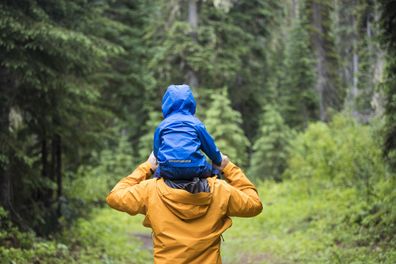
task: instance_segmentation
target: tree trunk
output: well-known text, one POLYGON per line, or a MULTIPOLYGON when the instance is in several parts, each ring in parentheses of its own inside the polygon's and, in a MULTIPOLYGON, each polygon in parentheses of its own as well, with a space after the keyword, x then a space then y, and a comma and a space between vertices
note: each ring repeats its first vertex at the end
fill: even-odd
POLYGON ((42 177, 47 178, 49 174, 48 173, 48 153, 47 144, 47 140, 45 137, 45 132, 44 134, 41 143, 41 154, 42 172, 42 177))
MULTIPOLYGON (((188 20, 191 30, 191 36, 196 43, 197 40, 198 18, 198 9, 197 0, 189 0, 188 3, 188 20)), ((188 82, 191 87, 194 88, 198 87, 199 83, 199 81, 197 75, 194 71, 194 70, 190 68, 187 73, 188 82)))
POLYGON ((293 20, 297 18, 298 16, 299 18, 299 5, 298 0, 292 0, 291 13, 291 17, 293 20))
POLYGON ((359 64, 358 45, 357 41, 358 42, 356 30, 356 23, 354 15, 352 15, 352 27, 354 30, 352 41, 353 56, 352 57, 352 84, 349 101, 350 99, 351 111, 353 112, 357 111, 356 100, 357 100, 358 92, 358 83, 359 77, 358 79, 359 69, 359 64))
POLYGON ((10 125, 9 120, 10 106, 8 100, 9 93, 11 84, 6 70, 0 66, 0 155, 3 157, 0 161, 0 202, 3 207, 8 210, 12 209, 12 187, 11 176, 9 172, 9 166, 11 162, 11 155, 8 143, 9 137, 9 127, 10 125))
POLYGON ((198 26, 198 15, 197 0, 189 0, 188 11, 188 21, 193 32, 196 33, 198 26))
MULTIPOLYGON (((44 179, 50 179, 50 175, 48 165, 48 148, 47 143, 46 134, 47 133, 43 132, 41 143, 41 161, 42 169, 41 174, 44 179)), ((51 188, 46 188, 43 190, 38 190, 38 199, 40 199, 44 202, 45 207, 50 208, 52 200, 52 192, 51 188)))
POLYGON ((54 158, 54 171, 56 179, 57 187, 57 193, 56 191, 57 197, 57 214, 59 218, 61 215, 61 209, 63 189, 62 180, 62 149, 61 136, 57 133, 54 137, 54 146, 53 152, 54 158))
POLYGON ((315 89, 317 92, 319 100, 319 112, 320 120, 326 120, 327 116, 324 101, 324 88, 326 80, 325 75, 325 68, 324 64, 325 60, 325 52, 323 48, 324 47, 323 38, 324 31, 322 25, 321 5, 314 0, 312 3, 312 19, 313 25, 316 31, 313 34, 312 41, 315 52, 316 58, 316 64, 317 80, 315 85, 315 89))
POLYGON ((58 201, 62 195, 62 161, 61 157, 62 153, 61 144, 61 137, 58 133, 55 137, 56 143, 56 154, 55 152, 56 158, 56 166, 55 173, 56 171, 57 190, 57 195, 58 201))

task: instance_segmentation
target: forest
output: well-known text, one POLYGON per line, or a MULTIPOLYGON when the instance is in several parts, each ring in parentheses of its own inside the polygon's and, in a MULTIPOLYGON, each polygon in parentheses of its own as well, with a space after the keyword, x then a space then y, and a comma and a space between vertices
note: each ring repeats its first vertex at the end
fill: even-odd
POLYGON ((161 98, 169 84, 187 84, 191 86, 198 105, 196 114, 213 137, 219 149, 244 170, 249 179, 257 185, 264 209, 256 218, 234 218, 232 228, 225 232, 221 255, 224 263, 267 263, 271 264, 308 263, 396 263, 396 0, 33 0, 1 0, 0 5, 0 263, 153 263, 151 231, 141 225, 143 216, 131 216, 109 209, 105 202, 106 196, 114 185, 148 157, 153 147, 153 132, 162 119, 161 98))

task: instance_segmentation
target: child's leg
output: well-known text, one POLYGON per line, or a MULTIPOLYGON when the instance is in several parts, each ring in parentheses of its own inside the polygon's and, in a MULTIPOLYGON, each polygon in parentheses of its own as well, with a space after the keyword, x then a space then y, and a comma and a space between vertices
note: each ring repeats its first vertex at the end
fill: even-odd
POLYGON ((153 178, 160 178, 161 176, 160 166, 158 166, 153 175, 153 178))
POLYGON ((206 161, 204 166, 194 167, 175 167, 165 166, 161 167, 160 174, 159 172, 159 177, 161 177, 174 180, 180 180, 182 179, 187 180, 192 179, 195 177, 203 178, 210 177, 214 175, 220 175, 220 172, 218 170, 213 168, 212 164, 211 164, 207 162, 206 161))
POLYGON ((206 162, 204 168, 203 166, 202 176, 200 177, 210 177, 216 175, 220 177, 221 176, 221 172, 217 169, 215 169, 211 163, 206 162))
POLYGON ((161 172, 160 177, 161 177, 173 180, 190 180, 194 178, 195 177, 203 177, 203 168, 201 167, 173 167, 167 166, 161 168, 161 172))

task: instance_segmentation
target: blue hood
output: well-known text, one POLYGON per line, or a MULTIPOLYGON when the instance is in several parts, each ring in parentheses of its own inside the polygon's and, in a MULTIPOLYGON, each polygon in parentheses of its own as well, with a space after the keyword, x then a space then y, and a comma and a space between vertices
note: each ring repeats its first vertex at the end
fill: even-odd
POLYGON ((196 103, 191 90, 188 85, 182 84, 184 85, 170 85, 167 89, 163 97, 162 102, 162 109, 163 117, 165 118, 171 114, 176 113, 181 113, 194 115, 196 110, 196 103))

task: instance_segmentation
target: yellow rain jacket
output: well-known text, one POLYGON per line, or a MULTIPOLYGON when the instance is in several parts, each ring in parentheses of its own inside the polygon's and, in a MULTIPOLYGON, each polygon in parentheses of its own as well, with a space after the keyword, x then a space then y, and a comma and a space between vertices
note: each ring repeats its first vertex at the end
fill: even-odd
POLYGON ((132 174, 122 179, 113 189, 107 197, 107 202, 112 208, 134 215, 139 213, 146 215, 143 225, 153 230, 154 257, 154 263, 170 263, 174 264, 181 263, 221 263, 220 248, 221 234, 233 224, 229 216, 250 217, 258 215, 263 209, 255 187, 238 167, 229 161, 223 171, 226 181, 220 180, 215 177, 208 178, 210 192, 190 193, 185 190, 171 188, 162 179, 151 179, 150 163, 146 162, 139 166, 132 174))

